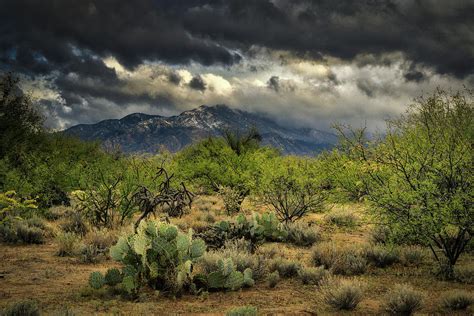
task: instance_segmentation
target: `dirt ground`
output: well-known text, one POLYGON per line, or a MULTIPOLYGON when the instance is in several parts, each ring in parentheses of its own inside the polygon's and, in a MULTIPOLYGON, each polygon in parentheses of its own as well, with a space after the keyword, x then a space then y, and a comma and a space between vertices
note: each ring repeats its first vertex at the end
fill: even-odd
MULTIPOLYGON (((367 273, 356 278, 367 285, 364 298, 355 311, 349 312, 334 311, 326 307, 316 286, 303 285, 297 279, 283 280, 273 289, 268 288, 266 282, 257 283, 254 287, 240 291, 223 293, 219 292, 201 296, 187 295, 174 299, 146 289, 137 301, 128 301, 118 296, 102 293, 91 293, 87 286, 89 274, 94 271, 104 271, 117 264, 109 259, 95 264, 83 264, 73 257, 60 257, 56 255, 57 247, 53 238, 43 245, 14 245, 0 244, 0 308, 23 299, 35 299, 45 315, 66 315, 66 310, 76 315, 162 315, 185 314, 221 315, 233 307, 252 305, 258 307, 260 313, 266 315, 341 315, 345 314, 358 315, 381 315, 383 300, 387 291, 398 283, 408 283, 424 294, 424 307, 416 314, 423 315, 452 315, 453 313, 442 309, 440 302, 442 294, 449 290, 460 289, 474 292, 474 285, 442 281, 436 279, 432 272, 435 266, 430 257, 418 268, 397 265, 384 269, 370 268, 367 273)), ((362 219, 362 224, 354 230, 342 230, 329 227, 323 228, 325 237, 344 243, 366 243, 369 228, 362 219)), ((286 253, 288 257, 298 259, 309 266, 310 249, 283 244, 266 244, 262 247, 275 247, 286 253)), ((205 212, 218 213, 219 205, 211 199, 197 204, 201 210, 193 210, 194 214, 178 220, 184 226, 186 222, 195 220, 196 214, 206 208, 205 212)), ((465 254, 459 265, 472 264, 474 256, 465 254)), ((321 215, 311 215, 308 219, 321 223, 321 215)), ((474 315, 473 308, 458 315, 474 315)), ((360 212, 361 207, 356 205, 350 207, 360 212)))

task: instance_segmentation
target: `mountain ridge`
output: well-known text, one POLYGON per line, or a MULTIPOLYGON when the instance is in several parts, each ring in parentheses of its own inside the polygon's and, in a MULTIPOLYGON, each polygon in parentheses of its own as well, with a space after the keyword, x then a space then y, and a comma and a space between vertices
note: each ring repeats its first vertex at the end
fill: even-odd
POLYGON ((253 126, 257 128, 262 136, 264 145, 270 145, 280 149, 285 154, 310 155, 332 147, 337 143, 337 137, 333 134, 315 129, 284 127, 273 120, 260 114, 232 108, 222 104, 212 106, 204 105, 194 109, 185 111, 178 115, 170 116, 151 115, 142 113, 132 113, 120 119, 110 119, 91 124, 78 124, 62 132, 68 135, 76 136, 84 140, 98 140, 106 147, 120 146, 121 150, 126 153, 155 153, 163 147, 172 152, 178 151, 189 145, 209 136, 218 136, 226 129, 241 131, 253 126))

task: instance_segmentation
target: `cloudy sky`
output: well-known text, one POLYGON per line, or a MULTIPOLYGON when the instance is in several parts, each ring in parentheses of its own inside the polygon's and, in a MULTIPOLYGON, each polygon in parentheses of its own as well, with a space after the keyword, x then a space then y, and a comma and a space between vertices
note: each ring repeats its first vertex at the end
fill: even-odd
POLYGON ((367 124, 371 129, 381 125, 385 118, 401 113, 414 97, 432 92, 438 86, 447 89, 473 88, 474 81, 474 0, 292 0, 0 0, 0 71, 13 71, 22 77, 24 87, 46 111, 50 128, 61 129, 79 123, 90 123, 109 118, 119 118, 134 112, 165 115, 173 115, 203 104, 210 105, 224 103, 232 107, 263 113, 289 125, 328 128, 333 121, 346 122, 356 125, 367 124))

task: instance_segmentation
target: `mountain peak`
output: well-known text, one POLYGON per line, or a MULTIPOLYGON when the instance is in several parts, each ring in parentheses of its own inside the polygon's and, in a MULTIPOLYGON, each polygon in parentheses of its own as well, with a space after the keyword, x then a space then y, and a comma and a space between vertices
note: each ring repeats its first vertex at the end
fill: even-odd
POLYGON ((262 116, 244 111, 231 108, 223 103, 213 106, 203 105, 191 110, 185 111, 178 115, 169 117, 139 113, 130 114, 119 120, 108 120, 86 126, 78 125, 67 129, 64 133, 76 136, 85 140, 99 140, 106 146, 120 146, 124 152, 133 153, 152 153, 164 146, 170 151, 175 152, 194 142, 209 136, 219 136, 224 129, 243 130, 253 127, 257 127, 262 135, 264 144, 273 146, 281 149, 283 153, 290 154, 308 155, 333 146, 337 141, 337 136, 314 129, 302 128, 291 128, 280 126, 276 122, 262 116))

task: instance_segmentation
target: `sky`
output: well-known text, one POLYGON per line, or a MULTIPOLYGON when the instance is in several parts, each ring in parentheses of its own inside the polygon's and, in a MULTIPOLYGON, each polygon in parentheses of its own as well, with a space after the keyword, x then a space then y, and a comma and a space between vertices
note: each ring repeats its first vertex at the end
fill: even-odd
POLYGON ((0 71, 12 71, 20 77, 22 86, 41 107, 47 117, 46 124, 53 129, 63 129, 79 123, 92 123, 137 112, 162 115, 175 115, 202 105, 226 104, 231 107, 264 114, 287 126, 327 129, 336 121, 359 127, 365 124, 371 131, 383 127, 384 120, 402 114, 414 98, 431 93, 438 87, 452 91, 474 87, 474 0, 360 0, 356 1, 308 0, 0 0, 0 71))

